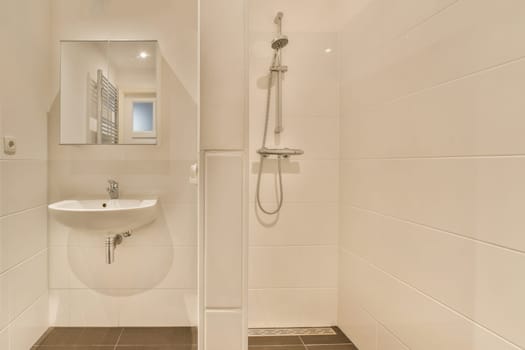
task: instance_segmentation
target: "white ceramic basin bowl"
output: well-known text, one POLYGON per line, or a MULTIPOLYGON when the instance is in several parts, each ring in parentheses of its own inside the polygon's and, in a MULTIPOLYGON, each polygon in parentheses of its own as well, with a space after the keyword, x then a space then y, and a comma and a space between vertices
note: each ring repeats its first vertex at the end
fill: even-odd
POLYGON ((155 220, 157 200, 155 199, 142 200, 130 199, 122 199, 108 200, 97 199, 93 200, 67 200, 54 203, 48 206, 51 214, 60 222, 65 225, 76 229, 96 231, 102 231, 112 233, 118 233, 137 228, 155 220))

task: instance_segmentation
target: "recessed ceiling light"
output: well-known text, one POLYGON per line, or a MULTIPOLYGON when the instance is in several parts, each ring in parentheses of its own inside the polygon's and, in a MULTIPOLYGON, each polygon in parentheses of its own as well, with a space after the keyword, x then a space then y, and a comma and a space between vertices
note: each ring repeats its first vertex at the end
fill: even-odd
POLYGON ((332 49, 331 48, 327 48, 323 51, 325 51, 325 53, 331 53, 332 51, 332 49))
POLYGON ((138 57, 144 59, 150 56, 149 55, 147 52, 143 51, 141 52, 140 53, 138 57))

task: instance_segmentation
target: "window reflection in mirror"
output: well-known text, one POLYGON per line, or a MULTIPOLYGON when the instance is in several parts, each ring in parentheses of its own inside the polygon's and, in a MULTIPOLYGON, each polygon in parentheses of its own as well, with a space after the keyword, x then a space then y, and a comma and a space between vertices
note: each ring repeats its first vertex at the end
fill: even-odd
POLYGON ((158 92, 157 69, 159 56, 157 41, 120 41, 88 42, 61 42, 61 103, 60 144, 156 144, 158 119, 156 110, 158 92))

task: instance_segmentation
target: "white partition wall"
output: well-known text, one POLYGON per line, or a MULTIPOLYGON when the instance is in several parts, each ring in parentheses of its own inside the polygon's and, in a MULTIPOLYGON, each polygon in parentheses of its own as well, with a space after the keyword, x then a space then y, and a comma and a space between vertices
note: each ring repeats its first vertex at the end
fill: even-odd
POLYGON ((200 210, 201 214, 200 253, 200 335, 199 344, 203 350, 238 350, 247 348, 246 323, 246 228, 246 188, 245 183, 246 165, 245 158, 247 130, 246 36, 246 0, 200 0, 200 143, 201 163, 200 210))
POLYGON ((243 236, 243 179, 244 175, 243 166, 243 153, 232 151, 224 152, 206 152, 204 156, 204 254, 204 291, 205 323, 204 327, 205 337, 204 343, 207 350, 241 350, 243 345, 243 307, 244 303, 243 286, 243 248, 245 240, 243 236))

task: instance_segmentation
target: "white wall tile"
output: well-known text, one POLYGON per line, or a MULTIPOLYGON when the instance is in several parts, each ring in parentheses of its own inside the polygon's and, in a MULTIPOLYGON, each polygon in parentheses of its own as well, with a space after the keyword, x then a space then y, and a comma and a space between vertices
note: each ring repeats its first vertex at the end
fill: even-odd
POLYGON ((121 290, 118 296, 119 300, 119 325, 131 327, 136 326, 166 327, 167 326, 194 326, 198 323, 196 321, 197 307, 197 294, 196 290, 171 289, 152 289, 148 290, 121 290), (130 295, 126 294, 133 293, 130 295))
MULTIPOLYGON (((339 162, 335 160, 298 160, 294 158, 282 161, 282 175, 285 199, 288 202, 305 202, 309 203, 316 202, 337 202, 338 198, 338 190, 339 162)), ((261 180, 261 201, 275 203, 275 187, 277 164, 277 160, 273 159, 266 159, 263 163, 263 172, 261 180)), ((260 161, 250 161, 250 200, 255 202, 255 192, 260 161)))
POLYGON ((9 350, 9 344, 8 329, 6 328, 2 330, 0 330, 0 350, 9 350))
POLYGON ((227 310, 223 311, 217 310, 207 310, 205 314, 205 343, 204 345, 207 350, 221 350, 226 349, 237 350, 241 350, 243 342, 242 339, 242 313, 238 310, 227 310))
POLYGON ((525 157, 463 158, 367 160, 342 162, 342 176, 346 179, 342 186, 342 202, 447 231, 516 249, 525 250, 525 242, 522 234, 523 220, 521 209, 525 191, 521 179, 525 171, 525 157))
POLYGON ((349 253, 342 253, 342 267, 346 270, 352 281, 348 290, 342 292, 354 295, 362 306, 368 310, 381 323, 400 338, 409 348, 420 349, 442 349, 446 348, 486 350, 493 349, 510 349, 515 350, 520 349, 479 325, 438 303, 404 283, 375 268, 363 260, 349 253))
POLYGON ((47 252, 46 250, 8 272, 8 289, 9 311, 9 317, 11 321, 17 317, 30 305, 47 292, 47 252))
POLYGON ((383 327, 379 325, 378 329, 377 350, 408 350, 409 348, 403 344, 397 339, 395 338, 393 334, 383 327))
POLYGON ((119 325, 119 298, 116 292, 111 290, 76 289, 70 289, 67 297, 69 301, 61 301, 69 304, 70 320, 68 326, 87 326, 110 327, 119 325))
POLYGON ((11 54, 0 58, 0 63, 3 85, 0 89, 0 100, 1 108, 0 117, 2 121, 2 135, 17 137, 17 151, 15 155, 0 154, 0 159, 46 159, 46 113, 51 99, 50 82, 51 77, 49 68, 51 64, 50 49, 51 40, 50 35, 50 2, 46 0, 41 2, 25 1, 3 1, 2 6, 2 12, 10 15, 8 19, 3 20, 0 26, 0 39, 5 50, 11 54), (23 41, 27 45, 20 45, 23 41))
POLYGON ((205 102, 201 106, 201 149, 240 149, 244 148, 245 108, 245 69, 244 24, 245 3, 241 0, 234 0, 218 3, 212 0, 205 0, 200 5, 201 39, 200 43, 201 67, 201 100, 205 102), (223 16, 216 16, 219 12, 223 16))
POLYGON ((49 318, 50 326, 70 326, 70 306, 69 289, 49 289, 49 318))
POLYGON ((363 309, 359 302, 349 291, 348 282, 345 269, 340 276, 338 291, 339 295, 338 300, 338 313, 339 315, 337 324, 358 348, 362 350, 377 350, 378 336, 378 323, 367 311, 363 309))
POLYGON ((342 158, 369 157, 445 156, 486 155, 519 154, 523 153, 524 147, 520 132, 523 128, 523 116, 525 109, 525 103, 520 95, 524 89, 525 62, 521 60, 512 63, 423 91, 392 102, 372 108, 361 109, 342 118, 341 123, 342 132, 341 143, 342 158), (494 118, 494 115, 504 115, 504 118, 494 118))
POLYGON ((317 246, 307 247, 285 246, 283 247, 250 247, 249 252, 250 259, 249 266, 249 288, 257 289, 258 288, 336 288, 337 284, 337 246, 317 246))
POLYGON ((296 288, 292 289, 280 288, 278 289, 253 289, 249 290, 249 321, 250 327, 258 328, 265 327, 315 327, 321 325, 336 325, 337 305, 337 289, 316 289, 296 288))
POLYGON ((47 167, 45 161, 37 160, 18 160, 14 161, 2 161, 0 165, 2 174, 0 177, 1 181, 1 190, 3 194, 1 200, 1 210, 0 214, 4 215, 32 208, 46 204, 47 193, 46 189, 47 177, 47 167))
POLYGON ((521 101, 524 46, 513 44, 523 29, 524 3, 514 0, 496 2, 485 0, 402 1, 398 3, 378 0, 372 2, 346 26, 341 35, 341 207, 340 245, 343 250, 340 271, 339 319, 343 329, 353 336, 360 349, 435 349, 447 348, 470 349, 516 349, 525 345, 519 327, 524 304, 518 294, 523 294, 523 284, 518 276, 523 269, 522 202, 523 146, 519 132, 524 108, 521 101), (364 336, 358 330, 352 335, 352 321, 360 322, 367 317, 356 317, 356 310, 362 310, 378 328, 377 336, 364 336))
POLYGON ((0 218, 0 248, 2 251, 0 254, 0 272, 10 268, 28 258, 47 247, 47 208, 43 206, 0 218))
POLYGON ((46 291, 39 299, 30 306, 13 322, 9 328, 9 350, 26 350, 31 348, 48 327, 48 296, 46 291))
MULTIPOLYGON (((249 240, 250 246, 276 246, 299 245, 337 245, 338 221, 338 203, 284 203, 278 218, 274 217, 262 217, 256 214, 255 203, 251 203, 250 214, 250 235, 249 240)), ((264 203, 271 206, 274 203, 264 203)))
POLYGON ((204 185, 206 189, 204 202, 205 240, 205 306, 209 308, 230 308, 242 306, 242 236, 243 230, 242 226, 243 182, 243 155, 239 152, 214 152, 205 154, 205 181, 204 185))
POLYGON ((525 284, 520 277, 525 267, 525 254, 511 251, 457 236, 364 211, 348 208, 342 217, 348 221, 346 238, 342 242, 342 247, 357 254, 421 291, 496 332, 517 344, 525 344, 519 325, 524 323, 522 307, 515 303, 525 291, 525 284))
POLYGON ((9 0, 2 2, 0 12, 7 15, 0 22, 0 40, 6 52, 11 54, 0 57, 0 72, 2 79, 0 90, 0 137, 10 136, 16 139, 16 154, 0 153, 0 346, 1 350, 25 350, 30 348, 47 327, 47 226, 46 222, 47 176, 47 113, 52 93, 50 88, 51 44, 51 20, 50 1, 9 0))
POLYGON ((508 45, 522 29, 523 24, 519 19, 524 10, 522 2, 515 0, 507 0, 496 3, 489 0, 480 1, 471 0, 459 2, 417 26, 396 40, 384 43, 384 47, 380 53, 381 58, 371 72, 349 77, 344 85, 352 86, 352 94, 347 96, 345 103, 357 105, 373 105, 387 101, 494 66, 523 56, 525 48, 523 45, 508 45))
POLYGON ((9 313, 9 300, 8 277, 8 273, 0 274, 0 329, 2 329, 8 325, 10 320, 9 313))

